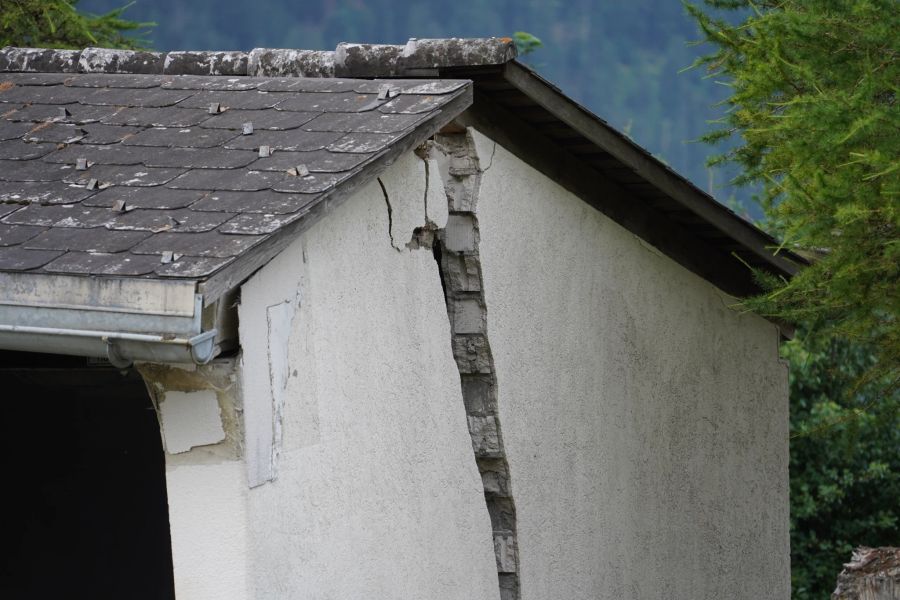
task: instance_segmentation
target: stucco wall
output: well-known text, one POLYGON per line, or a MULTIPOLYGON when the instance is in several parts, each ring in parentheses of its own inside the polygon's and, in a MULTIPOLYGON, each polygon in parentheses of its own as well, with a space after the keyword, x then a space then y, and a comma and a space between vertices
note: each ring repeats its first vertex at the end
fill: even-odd
POLYGON ((488 329, 499 386, 499 408, 517 511, 522 600, 582 599, 751 600, 789 598, 787 368, 777 360, 775 327, 758 317, 733 311, 728 298, 487 139, 475 133, 482 164, 494 157, 483 177, 478 207, 488 329))
MULTIPOLYGON (((425 171, 423 161, 409 153, 381 177, 391 202, 390 234, 386 202, 379 182, 371 182, 311 229, 243 286, 239 316, 243 358, 244 404, 252 488, 249 492, 250 584, 256 598, 387 599, 478 599, 499 597, 490 524, 469 437, 457 369, 451 354, 449 326, 436 263, 429 250, 406 250, 414 227, 425 223, 425 171)), ((444 226, 447 203, 440 193, 429 206, 429 218, 444 226)))

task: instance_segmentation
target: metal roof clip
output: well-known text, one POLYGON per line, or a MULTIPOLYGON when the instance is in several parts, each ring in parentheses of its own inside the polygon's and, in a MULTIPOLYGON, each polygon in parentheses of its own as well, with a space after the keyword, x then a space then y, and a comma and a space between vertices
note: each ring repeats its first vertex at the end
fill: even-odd
POLYGON ((75 170, 80 171, 87 170, 88 166, 88 162, 86 158, 82 157, 79 157, 76 159, 75 170))
POLYGON ((175 262, 183 256, 183 254, 179 254, 172 251, 164 251, 161 256, 161 263, 164 264, 175 262))
POLYGON ((249 135, 253 133, 253 126, 252 122, 247 122, 242 124, 242 134, 245 135, 249 135))
POLYGON ((385 85, 380 86, 378 91, 377 100, 387 100, 390 96, 390 86, 387 84, 383 84, 385 85))
POLYGON ((99 181, 94 178, 90 178, 86 186, 87 191, 88 190, 95 190, 99 189, 99 181))
POLYGON ((209 104, 208 111, 208 113, 213 115, 218 114, 222 112, 222 108, 220 103, 216 102, 209 104))
POLYGON ((271 156, 271 147, 267 145, 261 145, 258 150, 258 156, 261 158, 266 158, 271 156))
POLYGON ((71 115, 70 111, 65 107, 59 107, 58 112, 58 118, 65 120, 67 118, 71 115))
POLYGON ((300 164, 287 170, 287 173, 292 176, 302 177, 306 177, 310 175, 308 167, 304 164, 300 164))
POLYGON ((116 201, 113 205, 112 209, 116 212, 126 212, 130 209, 127 205, 125 200, 120 199, 116 201))

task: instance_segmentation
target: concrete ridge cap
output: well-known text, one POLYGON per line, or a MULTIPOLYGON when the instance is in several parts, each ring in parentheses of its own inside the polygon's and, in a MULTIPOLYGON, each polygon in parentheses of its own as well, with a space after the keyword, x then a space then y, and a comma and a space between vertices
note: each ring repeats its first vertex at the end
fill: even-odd
POLYGON ((90 47, 80 50, 14 47, 8 46, 0 49, 0 72, 36 72, 187 75, 341 77, 391 77, 407 75, 437 74, 439 68, 500 65, 513 60, 518 55, 512 38, 412 38, 403 45, 340 42, 334 51, 324 50, 257 48, 250 51, 179 51, 159 52, 144 50, 126 50, 90 47))

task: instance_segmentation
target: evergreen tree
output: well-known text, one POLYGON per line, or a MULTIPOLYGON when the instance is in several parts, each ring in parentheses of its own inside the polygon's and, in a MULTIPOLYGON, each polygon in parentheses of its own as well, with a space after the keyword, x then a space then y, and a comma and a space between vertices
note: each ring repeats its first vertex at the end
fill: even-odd
POLYGON ((806 253, 814 262, 790 281, 764 279, 771 292, 748 303, 750 307, 767 315, 811 323, 820 333, 871 346, 879 359, 868 368, 864 378, 900 383, 900 135, 900 107, 896 104, 900 77, 900 11, 895 0, 705 0, 712 8, 750 8, 749 16, 736 25, 689 7, 717 52, 700 60, 713 74, 722 76, 733 92, 727 102, 731 109, 721 123, 725 126, 705 137, 710 142, 740 135, 740 144, 717 160, 739 163, 743 170, 741 181, 762 184, 768 225, 791 248, 806 253))
POLYGON ((145 40, 129 36, 154 24, 139 23, 123 19, 121 15, 130 5, 112 10, 102 15, 93 15, 80 12, 76 7, 78 0, 0 0, 0 46, 40 47, 78 49, 90 46, 113 48, 138 49, 145 47, 145 40))
POLYGON ((792 248, 808 255, 813 263, 790 281, 761 278, 770 291, 746 303, 755 310, 801 324, 796 339, 783 346, 791 367, 791 540, 793 597, 797 600, 827 599, 853 546, 895 545, 900 537, 900 392, 900 344, 898 276, 900 272, 900 114, 896 102, 900 71, 900 11, 895 0, 704 0, 711 9, 743 10, 740 22, 717 18, 695 7, 689 7, 716 51, 699 62, 730 86, 729 111, 718 130, 705 137, 710 142, 737 137, 740 143, 715 161, 730 161, 742 167, 740 182, 762 184, 766 224, 792 248))

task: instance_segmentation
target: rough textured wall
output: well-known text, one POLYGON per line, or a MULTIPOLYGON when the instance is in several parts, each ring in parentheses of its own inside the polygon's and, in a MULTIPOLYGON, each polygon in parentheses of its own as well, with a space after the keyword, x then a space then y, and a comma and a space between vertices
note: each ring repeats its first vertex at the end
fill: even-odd
MULTIPOLYGON (((499 597, 490 523, 466 422, 458 372, 451 353, 449 324, 436 263, 429 249, 407 250, 415 226, 425 225, 425 162, 410 153, 380 178, 360 190, 253 277, 242 289, 240 317, 248 462, 253 473, 271 472, 274 479, 249 490, 250 549, 254 598, 408 598, 473 599, 499 597)), ((443 228, 448 214, 443 191, 430 190, 436 197, 428 205, 428 218, 443 228)))
POLYGON ((478 210, 488 327, 499 386, 499 406, 517 511, 522 599, 745 600, 789 598, 787 372, 778 359, 776 327, 757 317, 730 309, 730 299, 485 138, 476 134, 483 175, 478 210))

